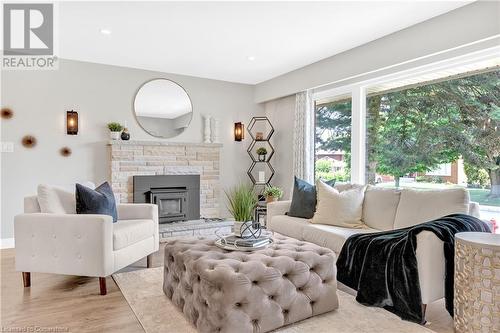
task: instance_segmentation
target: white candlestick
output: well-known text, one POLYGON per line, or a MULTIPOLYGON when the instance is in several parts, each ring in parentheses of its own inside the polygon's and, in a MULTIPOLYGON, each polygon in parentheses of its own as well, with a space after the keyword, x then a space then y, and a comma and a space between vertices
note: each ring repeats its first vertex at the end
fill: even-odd
POLYGON ((258 177, 259 179, 259 183, 265 183, 265 172, 263 171, 259 171, 258 177))

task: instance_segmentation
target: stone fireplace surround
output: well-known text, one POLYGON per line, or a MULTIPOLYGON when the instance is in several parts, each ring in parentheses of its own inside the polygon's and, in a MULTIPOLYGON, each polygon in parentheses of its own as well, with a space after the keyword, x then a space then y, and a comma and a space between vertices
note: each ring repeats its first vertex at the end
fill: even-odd
POLYGON ((221 144, 213 143, 185 143, 158 141, 132 141, 112 140, 108 142, 110 148, 111 172, 111 187, 121 203, 133 203, 133 176, 140 175, 200 175, 200 215, 204 217, 219 217, 220 172, 219 172, 221 144))

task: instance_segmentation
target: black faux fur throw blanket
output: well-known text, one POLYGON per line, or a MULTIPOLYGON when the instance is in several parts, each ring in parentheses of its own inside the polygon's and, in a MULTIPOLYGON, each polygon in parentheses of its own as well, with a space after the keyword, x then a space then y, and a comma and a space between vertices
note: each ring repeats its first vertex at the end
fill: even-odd
POLYGON ((474 217, 463 214, 453 214, 435 220, 402 229, 365 234, 359 234, 349 237, 343 247, 337 261, 337 277, 338 281, 357 291, 356 299, 360 304, 382 307, 406 320, 422 323, 424 319, 422 308, 416 256, 417 236, 421 231, 431 231, 444 242, 445 270, 445 294, 446 308, 453 317, 454 257, 454 233, 471 231, 482 232, 490 232, 486 223, 474 217))

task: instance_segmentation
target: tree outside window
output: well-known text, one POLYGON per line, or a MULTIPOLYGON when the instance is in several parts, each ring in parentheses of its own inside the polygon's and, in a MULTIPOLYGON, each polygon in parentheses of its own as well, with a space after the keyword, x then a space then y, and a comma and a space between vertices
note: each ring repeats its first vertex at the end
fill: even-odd
POLYGON ((373 184, 423 187, 466 186, 471 189, 472 200, 476 200, 485 205, 500 205, 500 70, 477 74, 368 97, 367 104, 367 182, 373 184), (449 175, 442 175, 434 171, 449 163, 451 171, 449 175))
POLYGON ((325 180, 334 180, 344 182, 350 181, 350 155, 351 133, 351 98, 332 102, 320 104, 316 106, 315 154, 315 178, 319 178, 325 180))
MULTIPOLYGON (((367 98, 366 167, 366 183, 382 186, 437 188, 456 186, 463 186, 469 189, 472 200, 484 205, 500 206, 500 69, 475 74, 395 91, 378 93, 367 98)), ((316 105, 316 178, 346 180, 350 179, 351 113, 351 99, 316 105)))

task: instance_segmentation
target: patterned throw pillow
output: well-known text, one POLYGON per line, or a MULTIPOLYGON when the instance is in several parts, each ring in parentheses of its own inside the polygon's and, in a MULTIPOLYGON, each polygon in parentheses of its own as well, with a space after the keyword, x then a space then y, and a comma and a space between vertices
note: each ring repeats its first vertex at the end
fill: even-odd
POLYGON ((99 214, 112 216, 113 222, 117 222, 117 213, 115 200, 113 192, 108 182, 104 182, 94 190, 80 184, 76 184, 76 214, 99 214))

